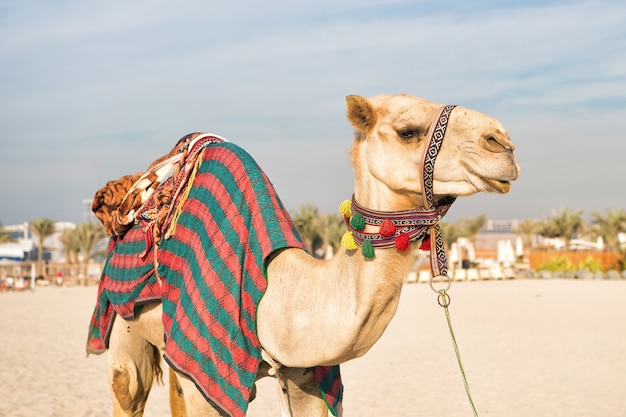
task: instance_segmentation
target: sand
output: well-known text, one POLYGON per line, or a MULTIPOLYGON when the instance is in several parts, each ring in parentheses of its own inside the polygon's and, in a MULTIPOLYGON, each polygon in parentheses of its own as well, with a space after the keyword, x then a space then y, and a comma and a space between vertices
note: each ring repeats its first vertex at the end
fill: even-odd
MULTIPOLYGON (((473 397, 479 416, 534 417, 626 417, 626 281, 522 280, 476 282, 455 282, 449 292, 451 297, 450 314, 473 397)), ((0 293, 0 417, 107 417, 112 416, 104 355, 85 356, 84 347, 88 324, 96 296, 96 288, 37 288, 34 292, 0 293)), ((381 340, 363 357, 341 365, 345 388, 344 415, 361 417, 378 416, 472 416, 446 324, 444 310, 436 303, 436 296, 426 284, 410 284, 404 287, 399 311, 381 340)), ((274 382, 267 378, 258 384, 259 392, 248 413, 250 417, 280 416, 274 382)), ((168 416, 167 387, 155 386, 145 416, 154 417, 168 416)))

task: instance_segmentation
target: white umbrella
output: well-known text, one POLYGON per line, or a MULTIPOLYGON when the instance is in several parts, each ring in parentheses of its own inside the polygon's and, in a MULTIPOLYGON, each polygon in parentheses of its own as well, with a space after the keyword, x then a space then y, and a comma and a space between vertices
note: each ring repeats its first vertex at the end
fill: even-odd
POLYGON ((500 262, 504 262, 505 258, 505 243, 503 240, 499 240, 497 243, 497 261, 500 262))
POLYGON ((450 250, 450 252, 448 256, 450 264, 454 264, 458 262, 459 260, 459 251, 458 246, 456 243, 452 243, 450 250))
POLYGON ((515 254, 511 240, 506 240, 505 247, 505 263, 509 264, 515 262, 515 254))
POLYGON ((510 240, 505 241, 501 240, 498 243, 498 262, 505 264, 509 264, 515 262, 515 255, 512 244, 510 240))
POLYGON ((468 260, 472 262, 476 260, 475 248, 473 244, 474 243, 468 242, 467 245, 467 252, 468 260))
POLYGON ((515 253, 518 258, 521 257, 523 257, 524 251, 522 238, 517 236, 515 248, 515 253))

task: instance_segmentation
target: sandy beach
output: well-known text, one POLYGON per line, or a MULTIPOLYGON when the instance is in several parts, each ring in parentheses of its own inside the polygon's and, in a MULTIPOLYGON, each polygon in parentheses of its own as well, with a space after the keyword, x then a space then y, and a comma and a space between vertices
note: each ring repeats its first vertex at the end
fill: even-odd
MULTIPOLYGON (((449 292, 451 297, 450 314, 473 397, 479 416, 534 417, 626 417, 626 281, 524 280, 455 282, 449 292)), ((96 288, 38 288, 33 292, 0 293, 0 417, 112 417, 105 355, 86 357, 84 347, 89 319, 95 302, 96 288)), ((436 295, 427 284, 405 285, 398 313, 382 338, 364 357, 342 365, 345 416, 371 417, 432 416, 451 417, 472 415, 452 345, 443 309, 437 304, 436 295)), ((250 417, 280 416, 273 379, 258 382, 259 392, 248 413, 250 417)), ((154 386, 145 416, 154 417, 169 416, 166 386, 154 386)))

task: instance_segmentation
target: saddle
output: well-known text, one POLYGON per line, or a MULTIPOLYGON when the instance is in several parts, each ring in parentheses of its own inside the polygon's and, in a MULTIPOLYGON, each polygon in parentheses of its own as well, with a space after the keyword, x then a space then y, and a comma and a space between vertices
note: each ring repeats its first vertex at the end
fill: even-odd
MULTIPOLYGON (((171 204, 177 194, 177 190, 187 182, 194 162, 203 148, 211 143, 225 141, 222 138, 204 133, 192 133, 181 138, 170 152, 158 158, 143 172, 127 175, 115 180, 108 181, 105 186, 96 192, 92 202, 92 211, 101 222, 106 232, 112 237, 121 236, 131 228, 140 215, 153 226, 162 226, 171 211, 171 204)), ((156 231, 160 231, 162 227, 151 227, 156 231)))

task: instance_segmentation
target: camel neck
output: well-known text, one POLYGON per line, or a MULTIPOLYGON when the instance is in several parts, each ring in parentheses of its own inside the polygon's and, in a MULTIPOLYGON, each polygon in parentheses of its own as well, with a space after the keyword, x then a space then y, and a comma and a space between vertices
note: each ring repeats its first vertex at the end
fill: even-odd
POLYGON ((392 190, 370 178, 370 181, 357 181, 353 194, 353 198, 362 206, 372 210, 384 212, 391 212, 409 210, 421 207, 425 207, 426 202, 421 193, 410 192, 403 193, 392 190))

